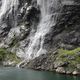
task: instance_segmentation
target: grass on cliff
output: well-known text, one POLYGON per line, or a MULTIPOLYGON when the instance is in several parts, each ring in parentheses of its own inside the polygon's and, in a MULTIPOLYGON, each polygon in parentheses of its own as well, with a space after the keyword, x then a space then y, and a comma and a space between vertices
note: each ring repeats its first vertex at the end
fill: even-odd
POLYGON ((15 61, 17 63, 21 62, 20 61, 20 60, 16 55, 15 53, 12 53, 7 50, 3 48, 0 48, 0 61, 8 61, 6 60, 15 61))
POLYGON ((73 55, 78 52, 80 52, 80 48, 77 48, 73 50, 68 50, 61 48, 63 49, 59 49, 58 52, 61 53, 69 55, 73 55))
POLYGON ((80 64, 80 47, 77 48, 73 50, 69 50, 61 49, 58 50, 59 55, 58 53, 58 60, 60 60, 64 62, 69 62, 69 66, 74 67, 76 67, 77 64, 80 64))

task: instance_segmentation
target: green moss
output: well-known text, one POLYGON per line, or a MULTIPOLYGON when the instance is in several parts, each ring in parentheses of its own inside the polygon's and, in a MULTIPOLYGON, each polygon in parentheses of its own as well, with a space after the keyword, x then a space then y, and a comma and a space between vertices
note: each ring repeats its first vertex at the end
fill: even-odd
POLYGON ((69 65, 67 66, 75 68, 77 64, 80 64, 80 55, 78 54, 80 51, 80 47, 77 48, 73 50, 68 50, 62 49, 58 49, 58 56, 57 54, 58 60, 60 60, 64 62, 69 62, 69 65))
POLYGON ((21 62, 20 61, 20 60, 16 55, 16 54, 11 52, 6 49, 0 48, 0 61, 8 61, 6 60, 15 61, 17 63, 21 62))
POLYGON ((64 54, 74 55, 76 53, 80 51, 80 48, 77 48, 73 50, 69 50, 59 49, 58 52, 64 54))

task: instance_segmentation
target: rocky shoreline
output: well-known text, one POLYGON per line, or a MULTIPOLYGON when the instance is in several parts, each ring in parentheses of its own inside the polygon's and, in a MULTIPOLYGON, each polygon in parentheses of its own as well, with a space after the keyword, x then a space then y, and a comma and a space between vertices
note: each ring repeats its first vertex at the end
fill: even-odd
MULTIPOLYGON (((68 57, 65 58, 66 60, 66 61, 59 58, 62 58, 58 56, 60 56, 60 52, 59 54, 58 51, 56 51, 54 52, 50 54, 51 53, 47 54, 44 54, 38 57, 33 60, 32 60, 29 62, 28 63, 24 68, 28 68, 36 70, 38 70, 43 71, 41 70, 46 71, 51 71, 63 74, 72 75, 80 75, 80 64, 76 61, 76 57, 75 59, 69 58, 71 59, 68 58, 68 62, 66 58, 68 57), (71 63, 74 62, 75 61, 75 63, 71 63)), ((73 57, 77 54, 76 52, 73 57)))
POLYGON ((26 60, 22 62, 22 60, 18 57, 17 57, 15 53, 12 53, 5 49, 0 49, 0 61, 1 59, 0 64, 0 65, 6 67, 15 67, 20 63, 21 63, 19 67, 22 68, 28 68, 36 70, 38 70, 43 71, 41 70, 47 71, 51 71, 63 74, 72 75, 80 75, 80 47, 74 48, 73 50, 73 47, 69 49, 68 45, 69 46, 68 44, 67 46, 65 46, 55 50, 54 52, 48 52, 47 54, 43 54, 38 57, 34 58, 36 59, 31 60, 28 62, 26 61, 28 60, 26 60), (68 47, 68 49, 65 48, 68 47))
POLYGON ((30 68, 32 67, 28 68, 30 67, 27 68, 30 69, 41 71, 46 71, 55 72, 60 74, 71 75, 76 76, 80 76, 80 71, 75 70, 73 71, 67 71, 63 68, 65 67, 59 67, 56 69, 51 70, 53 71, 49 70, 44 70, 39 67, 35 69, 36 68, 30 68))
MULTIPOLYGON (((66 75, 80 76, 80 71, 75 70, 72 72, 72 71, 65 71, 65 69, 63 67, 58 67, 57 69, 55 69, 53 71, 50 71, 50 72, 55 72, 60 74, 65 74, 66 75)), ((28 68, 28 69, 38 70, 38 71, 47 71, 48 70, 34 69, 34 68, 28 68)), ((49 70, 48 71, 49 71, 49 70)))
MULTIPOLYGON (((49 70, 52 72, 54 72, 62 74, 69 75, 80 76, 80 71, 75 70, 73 71, 67 71, 63 68, 65 67, 59 67, 56 69, 51 70, 53 71, 49 70)), ((0 66, 7 67, 15 67, 17 66, 13 63, 7 64, 7 63, 3 65, 0 65, 0 66)), ((35 68, 29 68, 28 66, 28 69, 31 69, 41 71, 50 71, 48 70, 44 70, 38 67, 39 68, 33 69, 35 68)), ((22 66, 21 68, 23 68, 22 66)))

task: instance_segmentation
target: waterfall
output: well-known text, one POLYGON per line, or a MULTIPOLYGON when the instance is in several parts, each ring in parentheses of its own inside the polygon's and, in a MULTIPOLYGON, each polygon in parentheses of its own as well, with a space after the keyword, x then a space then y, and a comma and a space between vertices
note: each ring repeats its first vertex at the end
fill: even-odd
POLYGON ((0 48, 4 46, 5 46, 5 40, 6 39, 9 41, 7 38, 7 37, 9 32, 12 27, 18 27, 16 26, 17 24, 17 16, 16 16, 19 3, 19 1, 17 0, 0 0, 0 43, 0 48), (1 40, 2 36, 4 39, 2 39, 1 40), (4 37, 6 37, 5 39, 4 37))
MULTIPOLYGON (((37 5, 39 6, 41 14, 40 21, 37 27, 37 29, 35 33, 36 34, 30 35, 28 36, 30 40, 28 46, 24 47, 23 46, 23 50, 21 49, 17 52, 16 50, 17 55, 18 53, 24 55, 25 59, 32 59, 36 57, 37 57, 42 54, 46 54, 47 52, 47 51, 44 47, 45 36, 50 32, 51 28, 55 26, 56 22, 58 16, 56 15, 60 9, 61 6, 60 1, 61 0, 37 0, 37 5)), ((8 14, 10 21, 9 19, 9 23, 13 29, 15 27, 13 26, 18 27, 16 24, 17 22, 16 15, 13 15, 17 13, 18 6, 19 4, 19 0, 1 0, 0 5, 1 3, 0 7, 1 5, 0 10, 0 26, 3 19, 4 17, 5 19, 8 14)), ((31 7, 30 5, 29 7, 31 7)), ((5 21, 6 23, 6 20, 5 21)))
POLYGON ((44 43, 44 42, 46 34, 50 32, 51 27, 55 26, 56 22, 56 18, 58 17, 54 17, 57 15, 55 15, 57 11, 59 11, 61 5, 60 4, 60 0, 37 0, 37 5, 41 6, 40 7, 41 13, 41 19, 39 25, 37 26, 37 30, 34 36, 32 37, 34 38, 31 38, 28 48, 25 48, 26 57, 24 58, 28 59, 32 59, 36 57, 37 57, 42 54, 46 54, 47 52, 47 51, 44 47, 43 49, 44 43))
POLYGON ((10 13, 13 9, 13 7, 15 11, 18 7, 18 2, 19 4, 18 0, 1 0, 2 6, 1 4, 0 13, 0 22, 2 19, 6 14, 6 13, 10 13))

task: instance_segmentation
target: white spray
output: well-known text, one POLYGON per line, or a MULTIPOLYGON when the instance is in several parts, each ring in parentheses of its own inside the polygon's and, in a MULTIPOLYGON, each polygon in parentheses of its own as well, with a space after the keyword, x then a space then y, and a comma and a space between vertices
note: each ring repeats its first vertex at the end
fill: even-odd
POLYGON ((37 25, 37 30, 34 37, 32 39, 31 37, 30 43, 28 47, 29 48, 25 48, 26 57, 24 58, 28 59, 32 59, 36 57, 37 57, 42 54, 46 54, 47 50, 43 48, 44 44, 45 36, 48 32, 49 33, 50 30, 52 26, 54 26, 56 23, 55 13, 56 14, 55 12, 59 10, 60 7, 59 0, 37 0, 37 4, 40 6, 41 12, 41 20, 38 26, 37 25), (53 17, 52 19, 52 15, 54 15, 53 17), (52 9, 54 10, 51 10, 52 9))
POLYGON ((8 12, 8 13, 12 11, 13 8, 13 6, 15 11, 18 7, 18 2, 19 4, 18 0, 2 0, 1 3, 2 1, 2 5, 0 9, 0 21, 2 19, 4 15, 8 12))

